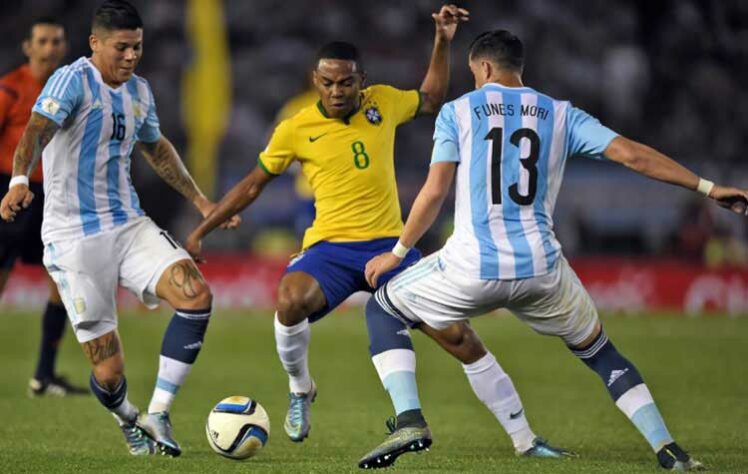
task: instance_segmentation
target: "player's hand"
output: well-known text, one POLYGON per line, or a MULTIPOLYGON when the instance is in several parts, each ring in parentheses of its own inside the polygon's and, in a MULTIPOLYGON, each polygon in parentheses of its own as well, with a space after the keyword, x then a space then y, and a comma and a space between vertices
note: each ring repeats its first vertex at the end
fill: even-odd
POLYGON ((464 22, 469 20, 469 16, 470 14, 468 10, 460 8, 453 4, 443 5, 438 13, 432 13, 432 18, 434 19, 436 28, 436 33, 439 38, 447 41, 451 41, 455 34, 459 22, 464 22))
POLYGON ((748 191, 730 187, 726 187, 715 185, 709 195, 709 197, 715 200, 718 205, 739 214, 748 215, 748 191))
POLYGON ((386 252, 375 257, 368 261, 365 268, 365 277, 367 282, 371 288, 377 288, 377 284, 380 277, 382 275, 397 267, 402 261, 402 259, 396 256, 391 252, 386 252))
POLYGON ((197 263, 204 263, 205 261, 201 254, 202 241, 200 237, 199 238, 195 232, 192 232, 188 237, 185 243, 185 249, 195 261, 197 263))
POLYGON ((30 205, 34 197, 34 193, 25 184, 17 184, 10 188, 0 203, 0 217, 7 222, 13 222, 17 213, 26 208, 30 205))

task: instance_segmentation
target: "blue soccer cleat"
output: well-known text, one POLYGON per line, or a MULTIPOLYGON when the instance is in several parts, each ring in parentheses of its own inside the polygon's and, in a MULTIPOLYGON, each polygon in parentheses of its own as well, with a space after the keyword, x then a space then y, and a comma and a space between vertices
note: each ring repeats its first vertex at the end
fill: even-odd
POLYGON ((136 423, 156 444, 158 452, 162 455, 173 457, 178 457, 181 453, 181 449, 177 441, 173 438, 173 434, 168 412, 161 412, 159 413, 152 413, 139 415, 136 423))
POLYGON ((531 448, 523 452, 518 452, 517 455, 523 457, 554 459, 577 457, 577 454, 571 451, 561 448, 554 447, 548 444, 547 441, 537 436, 533 441, 531 448))
POLYGON ((148 437, 142 429, 134 423, 127 423, 119 425, 124 435, 130 454, 136 456, 144 456, 154 454, 156 453, 156 443, 148 437))
POLYGON ((309 434, 311 428, 310 417, 311 403, 313 403, 317 395, 316 385, 312 381, 312 386, 310 391, 306 393, 289 393, 289 407, 284 424, 284 428, 291 441, 298 442, 302 442, 309 434))

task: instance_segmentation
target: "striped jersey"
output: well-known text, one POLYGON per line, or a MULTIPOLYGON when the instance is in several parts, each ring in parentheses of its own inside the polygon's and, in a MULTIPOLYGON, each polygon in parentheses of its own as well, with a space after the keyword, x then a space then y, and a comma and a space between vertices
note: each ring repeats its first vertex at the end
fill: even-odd
POLYGON ((136 141, 152 143, 161 138, 154 98, 147 81, 135 75, 126 83, 115 89, 103 82, 100 72, 89 59, 82 57, 73 63, 60 68, 51 76, 32 110, 52 120, 61 126, 43 152, 43 163, 45 199, 42 238, 45 243, 86 237, 110 230, 144 215, 130 177, 130 156, 136 141))
POLYGON ((490 83, 445 105, 436 120, 432 164, 441 161, 457 162, 455 215, 454 230, 441 252, 441 258, 446 265, 472 277, 484 280, 510 280, 541 276, 551 271, 560 255, 561 247, 554 234, 552 215, 559 191, 567 158, 577 155, 599 158, 617 134, 604 126, 596 119, 565 101, 558 101, 527 87, 505 87, 495 83, 490 83))

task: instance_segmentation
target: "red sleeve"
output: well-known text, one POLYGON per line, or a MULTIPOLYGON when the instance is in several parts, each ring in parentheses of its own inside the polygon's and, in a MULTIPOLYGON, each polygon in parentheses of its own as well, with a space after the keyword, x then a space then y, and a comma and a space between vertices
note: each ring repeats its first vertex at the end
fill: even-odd
POLYGON ((16 90, 5 84, 0 83, 0 130, 4 127, 9 117, 11 108, 18 98, 18 94, 16 90))

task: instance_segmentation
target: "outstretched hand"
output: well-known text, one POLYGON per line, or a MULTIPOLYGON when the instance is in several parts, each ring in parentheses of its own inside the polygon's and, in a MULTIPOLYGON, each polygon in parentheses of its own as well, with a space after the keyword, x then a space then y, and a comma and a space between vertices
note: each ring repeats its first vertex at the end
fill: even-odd
POLYGON ((719 206, 730 210, 738 214, 748 215, 748 191, 730 187, 726 187, 715 185, 709 195, 709 197, 715 200, 719 206))
POLYGON ((3 198, 0 204, 0 216, 4 221, 13 222, 17 213, 26 208, 30 205, 34 197, 34 193, 25 184, 18 184, 11 187, 3 198))
MULTIPOLYGON (((197 206, 203 218, 207 218, 216 208, 218 204, 206 199, 197 202, 197 206)), ((219 229, 234 229, 238 227, 241 223, 241 218, 238 214, 231 217, 219 225, 219 229)))
POLYGON ((431 14, 435 22, 437 36, 447 41, 451 41, 455 34, 459 22, 465 22, 469 20, 469 16, 470 14, 468 10, 460 8, 453 4, 449 4, 441 7, 440 12, 431 14))
POLYGON ((402 261, 402 259, 396 256, 391 252, 386 252, 374 257, 367 262, 365 269, 365 279, 371 288, 377 288, 378 281, 381 275, 382 275, 397 267, 402 261))
POLYGON ((205 261, 201 254, 202 248, 202 241, 194 231, 188 237, 185 243, 185 249, 195 261, 197 263, 204 263, 205 261))

